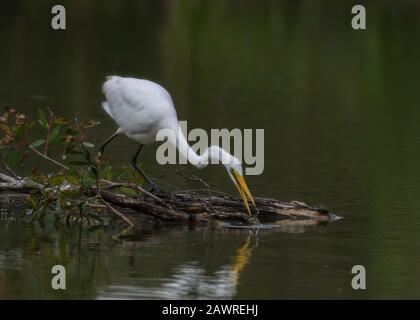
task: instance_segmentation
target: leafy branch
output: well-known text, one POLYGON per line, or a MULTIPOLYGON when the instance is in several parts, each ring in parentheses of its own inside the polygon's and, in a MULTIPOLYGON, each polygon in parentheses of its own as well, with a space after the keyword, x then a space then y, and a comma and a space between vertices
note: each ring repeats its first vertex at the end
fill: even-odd
POLYGON ((26 115, 10 108, 6 109, 0 117, 0 130, 2 134, 0 141, 1 160, 5 169, 13 175, 13 183, 10 178, 6 183, 10 184, 14 190, 27 189, 31 190, 26 207, 33 211, 33 217, 43 217, 46 211, 61 213, 68 217, 77 214, 80 221, 80 217, 89 217, 99 221, 105 208, 110 210, 132 227, 132 222, 116 209, 104 201, 100 195, 101 181, 105 179, 112 179, 114 174, 106 159, 100 159, 92 155, 90 149, 94 148, 94 144, 86 140, 88 130, 99 125, 97 121, 82 121, 78 113, 71 119, 56 116, 49 106, 45 112, 41 107, 38 111, 38 121, 28 122, 26 115), (37 168, 32 168, 32 175, 24 181, 20 180, 13 169, 24 169, 23 164, 29 155, 27 151, 59 167, 62 170, 54 174, 44 174, 37 168), (57 151, 52 149, 53 145, 62 148, 61 157, 57 151), (34 139, 39 131, 43 134, 40 138, 34 139), (91 195, 91 189, 96 189, 96 195, 91 195))

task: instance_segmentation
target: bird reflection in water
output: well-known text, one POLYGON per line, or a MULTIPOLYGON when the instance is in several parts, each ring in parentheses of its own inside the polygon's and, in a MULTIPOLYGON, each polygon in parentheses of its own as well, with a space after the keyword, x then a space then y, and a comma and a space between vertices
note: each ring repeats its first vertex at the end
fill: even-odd
POLYGON ((211 275, 206 274, 206 270, 196 262, 190 262, 182 264, 174 268, 172 277, 160 280, 157 286, 150 287, 150 281, 146 286, 143 279, 139 279, 135 280, 135 284, 119 284, 110 285, 99 292, 98 299, 189 299, 230 299, 235 297, 240 279, 242 273, 246 267, 252 255, 252 251, 257 245, 258 236, 256 232, 250 231, 244 243, 235 252, 231 263, 221 267, 211 275))
MULTIPOLYGON (((326 224, 325 222, 316 220, 292 220, 286 219, 259 225, 259 229, 246 230, 244 226, 230 225, 230 231, 228 225, 223 225, 222 229, 216 232, 226 232, 230 234, 238 232, 236 236, 246 236, 243 244, 234 251, 230 263, 221 265, 214 272, 210 273, 207 264, 193 259, 178 263, 169 270, 170 274, 165 277, 152 277, 148 274, 142 273, 141 276, 125 278, 113 282, 100 290, 97 299, 218 299, 230 299, 236 297, 239 283, 244 280, 242 276, 250 261, 254 250, 258 245, 258 230, 265 230, 264 233, 277 232, 293 234, 306 232, 326 224)), ((139 239, 133 238, 134 242, 124 242, 134 250, 138 250, 139 239)), ((215 245, 220 249, 220 238, 215 245)), ((209 249, 208 255, 210 255, 214 249, 209 249)), ((167 263, 169 257, 166 257, 163 263, 167 263)), ((130 259, 133 268, 135 263, 130 259)), ((159 246, 159 241, 154 245, 159 246)))

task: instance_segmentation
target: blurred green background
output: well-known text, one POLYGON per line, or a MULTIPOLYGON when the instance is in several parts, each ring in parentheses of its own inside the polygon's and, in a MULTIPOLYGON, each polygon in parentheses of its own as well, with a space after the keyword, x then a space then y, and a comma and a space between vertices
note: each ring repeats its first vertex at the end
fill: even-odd
MULTIPOLYGON (((101 87, 106 75, 115 74, 150 79, 163 85, 172 95, 180 120, 188 120, 189 128, 265 128, 265 169, 262 176, 248 176, 248 184, 255 195, 322 204, 345 219, 329 225, 312 228, 280 228, 259 232, 257 248, 255 235, 247 247, 248 232, 191 228, 166 228, 141 232, 137 238, 116 243, 112 240, 115 230, 106 229, 89 232, 85 230, 28 226, 6 220, 0 222, 0 298, 206 298, 420 298, 420 197, 420 147, 420 59, 420 3, 416 1, 238 1, 115 1, 83 0, 59 1, 67 8, 67 31, 54 31, 51 27, 51 8, 57 1, 1 0, 0 8, 0 107, 12 106, 36 118, 38 107, 51 105, 58 115, 70 116, 79 110, 83 117, 100 120, 102 124, 91 138, 97 144, 113 132, 116 126, 100 107, 103 97, 101 87), (51 266, 57 263, 65 264, 68 271, 68 290, 56 293, 49 285, 51 266), (351 6, 364 3, 367 11, 367 30, 356 31, 351 28, 351 6), (367 291, 356 291, 351 288, 351 267, 357 264, 365 265, 367 272, 367 291), (249 253, 248 261, 235 273, 235 260, 242 249, 249 253)), ((121 137, 107 149, 114 167, 124 166, 136 148, 134 141, 121 137)), ((182 169, 201 176, 218 189, 235 192, 222 168, 214 166, 199 172, 192 168, 182 169)), ((144 150, 143 167, 153 177, 158 177, 165 169, 156 164, 153 146, 144 150)))

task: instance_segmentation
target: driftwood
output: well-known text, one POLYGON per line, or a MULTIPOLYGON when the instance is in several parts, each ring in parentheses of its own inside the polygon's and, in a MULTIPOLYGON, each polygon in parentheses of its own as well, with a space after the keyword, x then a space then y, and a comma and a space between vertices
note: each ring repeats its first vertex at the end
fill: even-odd
MULTIPOLYGON (((132 209, 155 217, 163 220, 178 221, 205 221, 209 219, 232 220, 244 220, 250 223, 250 217, 245 211, 241 198, 225 195, 214 195, 204 196, 203 194, 187 193, 166 193, 158 195, 159 199, 163 200, 167 206, 146 195, 142 195, 138 197, 129 196, 107 191, 101 191, 102 197, 107 201, 119 207, 132 209)), ((255 197, 256 205, 259 211, 259 217, 264 216, 292 219, 313 219, 327 221, 331 218, 326 209, 319 207, 313 207, 309 206, 304 203, 295 201, 291 202, 283 202, 273 199, 255 197)))
MULTIPOLYGON (((224 193, 203 189, 199 191, 183 191, 154 194, 147 192, 139 186, 105 181, 101 181, 101 186, 99 192, 94 186, 85 197, 100 197, 106 206, 114 211, 130 224, 129 219, 124 219, 125 215, 120 212, 126 212, 151 216, 159 220, 183 223, 205 222, 211 220, 234 220, 254 223, 259 221, 247 214, 241 199, 224 193), (134 196, 122 193, 118 188, 123 186, 137 189, 138 195, 134 196)), ((329 221, 332 217, 326 209, 318 206, 310 206, 302 202, 295 201, 289 202, 284 202, 269 198, 256 197, 255 201, 259 212, 258 219, 264 219, 277 220, 281 219, 296 220, 304 220, 329 221)), ((42 190, 43 186, 28 179, 23 179, 0 174, 0 207, 3 211, 21 207, 32 190, 42 190)), ((68 184, 60 186, 59 190, 70 190, 74 187, 68 184)))

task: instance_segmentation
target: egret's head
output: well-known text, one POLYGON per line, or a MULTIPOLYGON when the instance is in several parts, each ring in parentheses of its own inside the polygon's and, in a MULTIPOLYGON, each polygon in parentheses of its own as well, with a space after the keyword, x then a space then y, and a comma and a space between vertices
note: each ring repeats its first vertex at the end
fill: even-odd
POLYGON ((248 201, 251 202, 254 213, 258 212, 256 208, 255 202, 244 179, 242 166, 237 158, 236 158, 228 164, 225 164, 225 168, 226 168, 230 177, 234 183, 238 190, 246 208, 249 214, 253 215, 250 208, 248 201))

